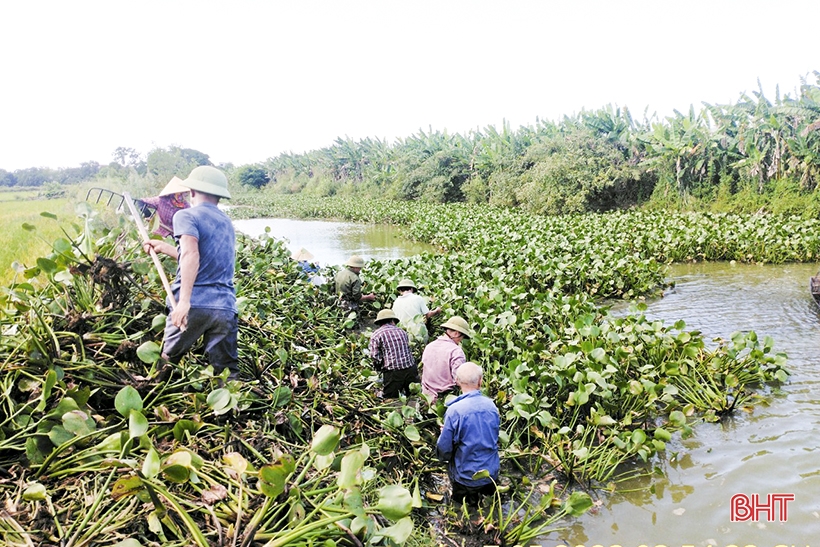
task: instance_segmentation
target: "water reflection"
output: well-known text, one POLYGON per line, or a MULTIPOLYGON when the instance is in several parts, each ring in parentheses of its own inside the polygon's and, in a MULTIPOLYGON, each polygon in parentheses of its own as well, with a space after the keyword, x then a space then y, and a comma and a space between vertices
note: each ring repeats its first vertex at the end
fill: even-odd
POLYGON ((315 256, 317 262, 323 266, 343 264, 352 254, 358 254, 368 259, 386 260, 415 255, 426 252, 434 252, 433 248, 426 244, 407 240, 402 234, 399 227, 388 225, 374 225, 340 222, 309 220, 277 219, 247 219, 233 221, 236 230, 256 238, 265 232, 266 226, 270 228, 270 235, 279 239, 288 239, 288 248, 295 252, 304 247, 315 256))
MULTIPOLYGON (((664 298, 648 302, 647 318, 663 320, 668 326, 683 318, 687 330, 701 330, 707 338, 729 338, 733 332, 754 330, 761 338, 768 335, 775 339, 775 350, 789 354, 790 383, 767 394, 761 404, 740 411, 718 423, 695 425, 692 438, 682 440, 676 435, 665 454, 652 463, 663 471, 663 476, 647 474, 620 484, 615 495, 600 494, 601 507, 570 524, 567 530, 543 538, 542 544, 663 545, 808 545, 820 535, 820 516, 816 492, 820 491, 817 453, 820 442, 820 313, 809 293, 808 279, 818 271, 817 265, 764 266, 720 263, 674 266, 670 272, 677 285, 664 298), (795 493, 796 500, 789 504, 788 522, 730 522, 729 498, 735 494, 795 493)), ((627 304, 613 305, 613 313, 626 313, 627 304)))

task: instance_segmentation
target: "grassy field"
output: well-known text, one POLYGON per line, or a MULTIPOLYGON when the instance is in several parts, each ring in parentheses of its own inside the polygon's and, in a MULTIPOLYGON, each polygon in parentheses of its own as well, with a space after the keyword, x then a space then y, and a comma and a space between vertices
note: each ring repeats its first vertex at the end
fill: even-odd
POLYGON ((35 189, 27 189, 23 190, 6 190, 0 191, 0 203, 27 200, 32 200, 37 198, 39 194, 39 191, 35 189))
POLYGON ((0 248, 0 283, 7 285, 14 277, 15 273, 11 266, 15 261, 28 266, 32 265, 38 257, 45 256, 50 250, 50 244, 62 233, 54 220, 42 217, 40 213, 46 211, 64 218, 73 216, 72 205, 68 199, 43 200, 20 199, 8 199, 10 195, 32 192, 30 190, 25 192, 0 192, 0 231, 3 235, 4 243, 0 248), (32 232, 22 229, 24 222, 36 226, 36 230, 32 232))

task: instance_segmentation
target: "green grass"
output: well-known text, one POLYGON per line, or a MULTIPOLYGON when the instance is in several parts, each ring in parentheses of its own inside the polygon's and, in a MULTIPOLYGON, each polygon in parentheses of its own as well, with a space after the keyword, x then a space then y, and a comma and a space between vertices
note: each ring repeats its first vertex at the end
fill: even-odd
POLYGON ((47 255, 50 251, 50 243, 62 234, 56 221, 40 216, 41 212, 47 211, 64 218, 72 214, 72 206, 69 199, 44 200, 6 200, 7 195, 14 193, 0 193, 0 231, 3 235, 4 244, 0 248, 0 284, 9 285, 16 273, 11 266, 15 261, 28 266, 33 265, 38 257, 47 255), (25 231, 22 226, 25 222, 36 227, 36 231, 25 231))
POLYGON ((37 198, 39 194, 39 190, 32 189, 22 190, 16 189, 0 190, 0 203, 7 202, 11 202, 25 200, 32 200, 37 198))

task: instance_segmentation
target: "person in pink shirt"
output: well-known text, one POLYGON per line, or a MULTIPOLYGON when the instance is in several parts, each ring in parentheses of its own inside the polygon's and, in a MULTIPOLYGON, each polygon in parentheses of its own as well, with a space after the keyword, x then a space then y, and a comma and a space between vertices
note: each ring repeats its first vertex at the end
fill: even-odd
POLYGON ((472 332, 466 320, 458 316, 453 316, 445 323, 441 325, 445 330, 444 334, 426 346, 422 356, 422 392, 432 398, 433 404, 439 396, 445 395, 456 388, 456 372, 460 365, 466 361, 466 357, 460 345, 463 340, 472 336, 472 332))
POLYGON ((153 229, 153 233, 163 237, 167 237, 173 234, 173 224, 172 220, 177 211, 190 207, 189 198, 189 189, 182 186, 182 182, 178 177, 174 176, 170 182, 165 186, 158 196, 154 197, 147 197, 136 200, 137 209, 143 209, 143 213, 152 218, 151 209, 143 207, 143 204, 149 206, 154 209, 158 220, 156 227, 153 229))

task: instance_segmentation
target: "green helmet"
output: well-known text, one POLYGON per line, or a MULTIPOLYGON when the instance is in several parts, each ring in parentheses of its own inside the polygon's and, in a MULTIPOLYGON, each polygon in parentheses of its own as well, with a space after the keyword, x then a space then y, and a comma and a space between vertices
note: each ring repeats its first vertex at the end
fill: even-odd
POLYGON ((349 267, 353 267, 362 268, 365 266, 365 261, 361 256, 357 255, 352 255, 348 260, 345 265, 349 267))
POLYGON ((180 185, 200 192, 226 198, 231 198, 228 188, 228 181, 226 175, 220 170, 211 166, 199 166, 192 170, 188 177, 180 185))
POLYGON ((414 292, 417 291, 417 287, 411 279, 406 278, 399 281, 397 288, 398 291, 409 288, 414 290, 414 292))
POLYGON ((386 321, 390 320, 394 320, 398 321, 398 318, 392 309, 386 308, 381 310, 380 310, 375 321, 376 324, 380 324, 386 321))
POLYGON ((459 316, 453 316, 445 323, 441 325, 442 328, 454 330, 461 333, 468 338, 472 338, 474 334, 466 320, 459 316))

